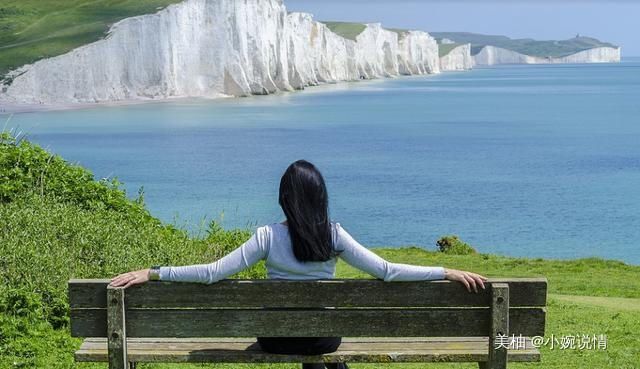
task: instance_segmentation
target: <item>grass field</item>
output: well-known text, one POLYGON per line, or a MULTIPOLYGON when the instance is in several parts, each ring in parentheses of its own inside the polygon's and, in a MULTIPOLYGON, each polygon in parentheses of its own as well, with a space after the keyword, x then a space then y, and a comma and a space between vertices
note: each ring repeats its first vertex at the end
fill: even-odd
POLYGON ((601 297, 597 296, 564 295, 562 294, 552 294, 551 297, 556 300, 566 302, 612 309, 636 312, 640 312, 640 299, 636 298, 601 297))
POLYGON ((148 13, 152 13, 170 4, 177 3, 182 0, 1 0, 0 5, 0 77, 8 71, 43 58, 63 54, 77 47, 101 39, 113 23, 125 18, 148 13))
POLYGON ((441 43, 438 44, 439 56, 442 57, 448 54, 454 49, 457 47, 463 45, 459 43, 447 44, 439 44, 441 43))
POLYGON ((347 39, 356 40, 357 36, 361 33, 366 29, 366 25, 361 23, 345 22, 341 22, 323 21, 322 23, 326 24, 329 29, 333 32, 347 39))
MULTIPOLYGON (((72 165, 26 141, 17 141, 7 134, 0 134, 0 277, 0 369, 27 368, 53 369, 72 368, 107 368, 106 364, 75 364, 72 353, 80 346, 80 340, 70 337, 68 331, 68 302, 66 296, 66 281, 70 278, 105 278, 123 271, 156 265, 179 265, 206 262, 216 259, 238 246, 251 235, 251 230, 223 230, 213 222, 195 237, 170 225, 163 224, 146 211, 142 196, 134 201, 127 199, 117 181, 95 181, 91 173, 80 167, 72 165)), ((640 362, 640 267, 603 259, 558 260, 509 257, 485 254, 454 255, 412 247, 400 249, 375 249, 377 253, 391 261, 427 265, 438 265, 475 271, 491 277, 528 276, 543 276, 549 279, 549 294, 546 337, 569 335, 607 335, 607 350, 563 350, 542 347, 542 364, 511 364, 510 368, 580 369, 587 368, 637 369, 640 362)), ((475 364, 358 365, 353 363, 352 368, 478 368, 475 364)), ((278 369, 297 368, 297 365, 209 365, 213 368, 278 369)), ((368 278, 363 273, 339 261, 336 275, 347 278, 368 278)), ((265 266, 260 264, 236 276, 243 278, 264 278, 265 266)), ((138 368, 190 369, 203 367, 198 365, 150 364, 138 368)))
POLYGON ((400 38, 411 30, 396 28, 387 28, 387 30, 397 33, 400 38))

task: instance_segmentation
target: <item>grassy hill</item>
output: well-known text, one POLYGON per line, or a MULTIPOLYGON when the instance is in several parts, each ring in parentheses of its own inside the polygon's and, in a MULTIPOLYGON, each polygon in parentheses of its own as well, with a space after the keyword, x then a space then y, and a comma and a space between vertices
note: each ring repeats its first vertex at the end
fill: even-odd
POLYGON ((460 43, 456 43, 446 44, 438 43, 438 46, 439 56, 442 57, 448 54, 454 49, 459 46, 463 45, 465 44, 460 43))
POLYGON ((323 21, 322 23, 326 24, 329 29, 333 32, 343 37, 348 39, 355 40, 357 36, 361 33, 366 29, 366 25, 362 23, 347 22, 343 22, 323 21))
MULTIPOLYGON (((124 271, 156 265, 178 265, 209 262, 227 253, 250 237, 251 230, 223 230, 213 222, 195 238, 184 231, 160 222, 147 211, 142 196, 130 201, 117 181, 96 181, 90 172, 23 140, 15 140, 10 134, 0 133, 0 300, 0 369, 31 368, 51 369, 82 368, 107 368, 105 364, 74 364, 73 353, 81 341, 69 336, 66 282, 69 278, 105 278, 124 271)), ((471 270, 490 276, 546 276, 549 280, 549 300, 547 320, 547 335, 606 334, 609 349, 584 351, 543 348, 543 364, 533 366, 554 369, 603 368, 635 368, 640 359, 640 322, 640 267, 594 258, 567 261, 509 257, 485 254, 456 255, 415 248, 374 250, 391 261, 427 265, 438 265, 471 270)), ((296 364, 247 365, 211 365, 215 368, 278 369, 299 368, 296 364)), ((337 272, 338 277, 367 278, 365 274, 339 261, 337 272)), ((403 365, 402 368, 477 368, 475 364, 403 365)), ((266 269, 261 264, 234 277, 264 278, 266 269)), ((139 366, 140 368, 189 369, 202 367, 198 365, 159 364, 139 366)), ((353 369, 395 368, 399 366, 352 364, 353 369)), ((513 363, 509 368, 526 369, 532 365, 513 363)))
POLYGON ((602 42, 594 38, 581 36, 566 40, 556 41, 541 41, 530 39, 512 39, 505 36, 487 35, 463 32, 431 32, 430 34, 438 39, 447 38, 457 43, 470 43, 472 47, 472 54, 477 54, 483 46, 490 45, 511 50, 528 55, 542 57, 560 57, 570 55, 585 50, 597 47, 618 47, 610 43, 602 42))
POLYGON ((387 30, 394 32, 401 38, 405 35, 411 31, 407 29, 393 28, 387 28, 387 30))
POLYGON ((8 71, 43 58, 63 54, 77 47, 101 39, 112 24, 125 18, 148 13, 152 13, 170 4, 181 2, 182 0, 2 0, 0 4, 0 77, 8 71))

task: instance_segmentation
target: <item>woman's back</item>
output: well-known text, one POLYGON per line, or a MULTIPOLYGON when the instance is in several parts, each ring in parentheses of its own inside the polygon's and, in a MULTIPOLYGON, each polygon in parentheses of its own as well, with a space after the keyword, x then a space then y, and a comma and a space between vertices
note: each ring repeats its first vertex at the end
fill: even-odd
MULTIPOLYGON (((302 262, 297 259, 294 253, 287 225, 280 223, 274 223, 257 228, 256 232, 257 240, 266 251, 266 265, 268 278, 273 279, 307 280, 312 279, 329 279, 334 277, 335 273, 336 258, 334 256, 325 262, 313 261, 302 262)), ((333 247, 338 244, 337 235, 337 227, 340 227, 335 223, 331 223, 333 247)))
MULTIPOLYGON (((178 267, 160 267, 160 280, 207 283, 214 283, 247 268, 261 260, 265 260, 269 279, 305 280, 318 279, 332 279, 335 274, 336 256, 322 262, 312 261, 301 261, 296 258, 289 233, 288 226, 281 223, 275 223, 259 227, 250 239, 231 253, 213 263, 178 267)), ((351 265, 377 278, 387 281, 409 281, 443 279, 445 271, 443 267, 431 267, 402 264, 388 262, 357 242, 339 223, 331 223, 332 246, 336 255, 351 265)))

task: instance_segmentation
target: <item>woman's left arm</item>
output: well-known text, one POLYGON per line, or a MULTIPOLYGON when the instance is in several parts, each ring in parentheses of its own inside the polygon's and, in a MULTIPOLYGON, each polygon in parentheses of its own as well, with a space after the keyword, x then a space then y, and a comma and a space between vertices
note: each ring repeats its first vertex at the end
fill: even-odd
MULTIPOLYGON (((262 234, 265 230, 259 228, 256 232, 249 240, 229 254, 218 260, 213 263, 175 267, 160 267, 160 281, 191 282, 211 284, 243 270, 255 264, 260 260, 266 258, 268 253, 268 246, 266 241, 262 234)), ((149 281, 149 269, 139 270, 121 274, 111 279, 110 285, 116 287, 122 286, 127 287, 149 281)))

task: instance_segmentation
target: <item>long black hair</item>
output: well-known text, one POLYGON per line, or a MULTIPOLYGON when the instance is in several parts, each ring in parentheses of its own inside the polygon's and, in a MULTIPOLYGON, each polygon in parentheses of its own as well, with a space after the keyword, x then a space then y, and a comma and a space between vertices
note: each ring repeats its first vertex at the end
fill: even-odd
POLYGON ((331 233, 331 226, 328 207, 328 195, 323 176, 315 166, 306 160, 298 160, 290 165, 282 176, 279 191, 279 203, 286 217, 294 254, 299 261, 326 261, 335 256, 331 233))

